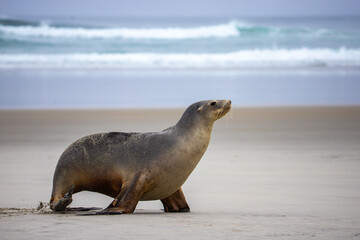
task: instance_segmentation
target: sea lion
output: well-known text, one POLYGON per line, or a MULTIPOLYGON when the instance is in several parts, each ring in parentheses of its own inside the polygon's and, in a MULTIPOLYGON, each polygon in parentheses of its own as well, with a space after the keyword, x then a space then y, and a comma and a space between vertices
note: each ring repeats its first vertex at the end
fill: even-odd
POLYGON ((64 211, 72 201, 72 194, 85 190, 101 193, 114 198, 111 204, 100 212, 100 214, 111 214, 132 213, 135 209, 138 201, 155 200, 162 200, 165 212, 186 212, 190 211, 181 187, 194 169, 205 152, 208 146, 214 121, 225 115, 231 108, 231 100, 207 100, 194 103, 187 108, 177 124, 160 132, 136 133, 132 132, 128 133, 120 132, 99 133, 83 137, 71 144, 62 154, 57 164, 54 175, 50 206, 53 211, 64 211))

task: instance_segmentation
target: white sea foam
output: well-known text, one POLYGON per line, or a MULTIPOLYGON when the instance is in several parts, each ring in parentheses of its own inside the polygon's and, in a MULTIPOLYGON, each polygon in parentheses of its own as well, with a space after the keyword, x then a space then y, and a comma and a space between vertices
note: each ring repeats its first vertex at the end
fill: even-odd
POLYGON ((204 26, 189 28, 174 28, 176 27, 168 28, 79 28, 54 27, 46 24, 42 24, 39 26, 8 26, 0 25, 0 32, 6 35, 12 36, 33 37, 71 38, 132 38, 137 39, 141 38, 150 39, 189 39, 194 38, 223 37, 228 37, 235 36, 239 34, 237 27, 246 26, 246 24, 235 21, 231 21, 231 22, 224 24, 208 26, 204 26))
POLYGON ((253 50, 245 50, 229 53, 180 54, 176 53, 163 54, 149 53, 113 54, 99 54, 95 53, 89 54, 36 54, 0 54, 0 68, 99 68, 139 69, 137 68, 159 69, 163 68, 180 69, 220 69, 258 67, 304 67, 308 66, 331 67, 341 66, 360 67, 360 49, 340 49, 336 50, 328 49, 308 49, 307 48, 290 50, 283 49, 253 50))

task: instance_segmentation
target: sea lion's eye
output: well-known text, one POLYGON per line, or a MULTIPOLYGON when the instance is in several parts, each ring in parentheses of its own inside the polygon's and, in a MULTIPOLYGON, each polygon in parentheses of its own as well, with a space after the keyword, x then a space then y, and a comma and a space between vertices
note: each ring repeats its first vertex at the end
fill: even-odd
POLYGON ((214 101, 212 102, 211 102, 210 106, 215 106, 216 104, 216 102, 214 101))

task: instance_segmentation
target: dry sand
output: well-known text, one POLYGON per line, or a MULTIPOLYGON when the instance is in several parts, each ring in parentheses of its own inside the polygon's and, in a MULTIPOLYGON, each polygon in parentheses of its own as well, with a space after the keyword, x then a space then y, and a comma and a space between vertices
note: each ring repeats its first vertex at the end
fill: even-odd
MULTIPOLYGON (((360 239, 360 107, 295 107, 291 108, 255 108, 233 109, 227 118, 221 119, 215 124, 211 142, 205 155, 183 187, 192 213, 163 213, 160 201, 140 202, 134 215, 98 216, 78 216, 72 213, 60 214, 35 211, 39 201, 49 201, 53 174, 57 160, 64 149, 77 138, 92 133, 108 131, 158 131, 176 123, 183 110, 57 111, 0 111, 0 239, 190 239, 360 239)), ((73 206, 87 206, 106 207, 112 199, 96 193, 85 192, 74 195, 73 206)))

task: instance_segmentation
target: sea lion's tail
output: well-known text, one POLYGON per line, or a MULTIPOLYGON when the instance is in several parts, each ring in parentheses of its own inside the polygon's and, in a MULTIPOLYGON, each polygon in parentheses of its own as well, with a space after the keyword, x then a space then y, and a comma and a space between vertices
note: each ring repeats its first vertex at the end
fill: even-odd
POLYGON ((64 211, 68 205, 72 202, 72 195, 74 191, 74 185, 75 184, 71 185, 66 194, 60 199, 55 199, 54 194, 55 196, 54 191, 53 189, 52 195, 50 201, 50 208, 54 211, 64 211))

